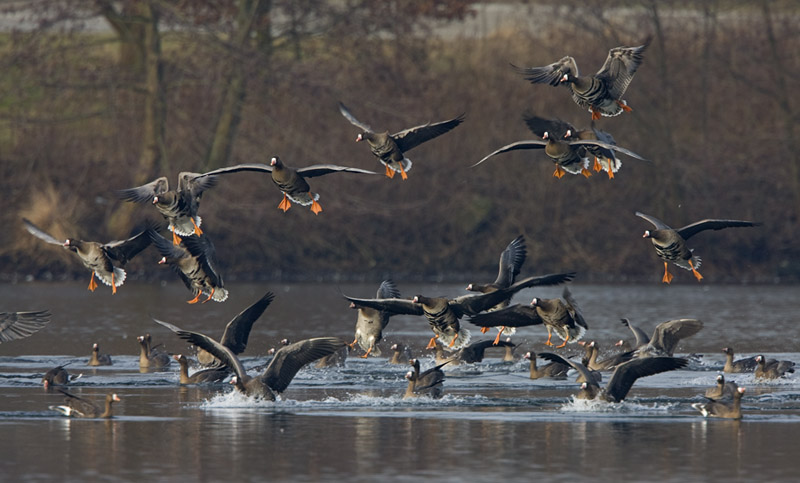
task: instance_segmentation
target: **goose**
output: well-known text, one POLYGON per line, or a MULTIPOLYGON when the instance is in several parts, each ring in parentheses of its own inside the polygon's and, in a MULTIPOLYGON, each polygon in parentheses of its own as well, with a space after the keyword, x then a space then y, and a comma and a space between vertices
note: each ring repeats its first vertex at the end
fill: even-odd
POLYGON ((464 118, 463 114, 455 118, 435 123, 429 123, 409 128, 391 135, 388 131, 376 132, 368 125, 356 119, 345 105, 340 102, 339 107, 340 113, 352 124, 363 131, 356 137, 356 142, 367 141, 371 151, 385 167, 386 177, 393 178, 398 172, 403 180, 408 178, 407 172, 412 168, 412 162, 405 156, 406 152, 423 143, 450 131, 463 122, 464 118))
POLYGON ((187 357, 181 354, 173 355, 173 359, 179 363, 179 384, 184 385, 221 382, 230 374, 230 370, 226 367, 216 367, 204 369, 195 372, 190 376, 188 372, 189 361, 187 357))
POLYGON ((118 190, 117 194, 122 200, 139 203, 151 202, 168 222, 168 226, 173 235, 173 243, 177 245, 182 237, 204 234, 200 227, 202 220, 197 214, 201 197, 204 191, 214 186, 217 180, 213 177, 205 177, 201 178, 199 173, 187 172, 180 172, 178 176, 178 187, 170 191, 168 177, 160 177, 144 185, 133 188, 118 190))
POLYGON ((543 367, 539 368, 536 361, 537 356, 535 352, 529 351, 523 356, 530 361, 530 379, 549 378, 565 378, 571 366, 557 362, 550 362, 543 367))
POLYGON ((768 360, 762 355, 758 355, 755 359, 757 363, 757 366, 754 372, 756 379, 777 379, 789 373, 793 373, 794 369, 795 363, 791 361, 781 361, 773 359, 768 360))
POLYGON ((99 351, 99 346, 97 343, 93 343, 92 352, 88 365, 91 366, 101 366, 112 365, 112 360, 110 355, 106 354, 101 354, 99 351))
POLYGON ((312 213, 319 214, 323 209, 318 202, 319 194, 311 191, 306 178, 316 177, 338 172, 368 174, 377 174, 373 172, 358 168, 340 166, 329 164, 315 165, 297 169, 284 164, 278 156, 271 158, 270 165, 262 164, 242 164, 218 169, 201 175, 203 177, 247 171, 269 173, 273 182, 283 194, 283 198, 277 207, 286 213, 291 207, 290 201, 305 206, 311 206, 312 213))
POLYGON ((105 398, 105 404, 102 408, 93 402, 60 389, 59 391, 66 397, 66 404, 59 406, 50 406, 50 409, 57 411, 63 415, 68 417, 89 418, 102 418, 107 419, 113 417, 112 412, 112 403, 122 401, 115 393, 107 394, 105 398))
POLYGON ((704 277, 698 272, 702 260, 693 254, 693 250, 688 248, 686 241, 699 232, 707 230, 719 230, 732 227, 749 227, 760 226, 761 222, 756 222, 740 220, 714 219, 704 219, 678 229, 673 229, 657 218, 637 211, 636 215, 646 220, 655 226, 655 230, 646 230, 642 238, 650 238, 657 254, 664 262, 664 274, 661 282, 669 284, 674 276, 668 272, 668 263, 670 262, 681 268, 692 271, 698 282, 704 277))
POLYGON ((227 347, 208 336, 201 333, 184 330, 172 324, 156 319, 152 319, 157 323, 171 330, 181 338, 211 353, 234 372, 234 376, 230 382, 239 392, 251 397, 273 401, 287 388, 299 370, 307 364, 336 351, 347 344, 343 341, 334 337, 322 337, 303 340, 285 345, 278 349, 262 374, 254 377, 249 376, 237 356, 227 347))
POLYGON ((623 46, 610 49, 605 62, 597 73, 587 76, 581 76, 575 59, 568 55, 554 63, 541 67, 521 68, 512 64, 513 68, 525 76, 524 78, 532 83, 546 83, 553 86, 566 85, 570 90, 574 101, 581 107, 589 109, 593 121, 603 116, 615 116, 624 111, 632 110, 622 98, 627 88, 643 60, 643 55, 652 38, 647 38, 642 45, 635 47, 627 47, 623 46))
POLYGON ((709 401, 702 403, 693 403, 691 406, 700 411, 704 417, 713 417, 733 419, 742 419, 741 404, 741 399, 746 390, 744 387, 738 387, 734 393, 731 401, 725 401, 709 399, 709 401))
POLYGON ((206 297, 203 303, 211 300, 218 302, 223 302, 228 299, 229 292, 224 286, 223 278, 217 269, 217 265, 215 247, 207 235, 184 237, 178 245, 172 244, 156 232, 151 232, 150 237, 154 245, 162 256, 158 263, 164 265, 171 266, 194 296, 194 297, 186 302, 192 304, 197 303, 204 294, 206 297))
MULTIPOLYGON (((350 307, 357 310, 357 319, 355 327, 355 340, 350 344, 351 348, 357 343, 366 353, 360 357, 366 358, 371 354, 374 356, 381 356, 381 350, 376 346, 382 339, 383 335, 382 331, 386 328, 393 313, 364 306, 359 306, 355 302, 351 302, 350 307)), ((377 299, 399 298, 401 296, 399 291, 394 283, 390 278, 381 282, 376 295, 377 299)))
POLYGON ((58 245, 76 254, 80 259, 84 266, 92 272, 88 289, 93 292, 98 286, 94 277, 112 288, 112 294, 116 294, 117 288, 123 284, 126 278, 126 273, 123 268, 114 266, 114 261, 123 266, 139 253, 150 245, 150 238, 148 234, 153 230, 149 228, 125 240, 113 241, 104 244, 99 242, 82 240, 73 238, 62 242, 39 228, 27 219, 23 218, 23 222, 27 231, 38 238, 52 245, 58 245))
POLYGON ((407 399, 422 396, 427 396, 433 398, 441 398, 443 394, 442 384, 445 378, 444 372, 440 369, 450 361, 439 364, 423 372, 420 372, 420 364, 418 359, 412 359, 408 362, 412 365, 412 370, 407 373, 405 377, 409 382, 405 393, 402 399, 407 399))
POLYGON ((753 372, 756 368, 758 364, 755 356, 737 360, 734 360, 734 352, 732 348, 728 347, 722 349, 722 351, 726 356, 726 361, 723 368, 723 372, 728 373, 734 373, 753 372))

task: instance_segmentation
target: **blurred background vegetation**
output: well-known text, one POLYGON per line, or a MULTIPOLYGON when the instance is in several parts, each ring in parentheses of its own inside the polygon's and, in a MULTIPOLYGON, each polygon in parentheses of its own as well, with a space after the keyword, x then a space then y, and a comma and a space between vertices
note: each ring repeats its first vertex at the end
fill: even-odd
MULTIPOLYGON (((122 238, 159 216, 153 207, 122 202, 113 193, 166 175, 175 184, 179 171, 202 171, 243 162, 267 162, 276 154, 291 166, 330 163, 384 171, 363 143, 354 143, 357 130, 337 112, 338 100, 376 129, 401 129, 466 113, 464 125, 407 153, 415 164, 407 179, 340 174, 310 180, 325 211, 317 216, 296 204, 287 214, 276 209, 281 197, 267 175, 231 174, 204 195, 200 212, 226 280, 378 280, 382 277, 457 281, 493 275, 501 249, 518 234, 526 235, 529 255, 524 274, 578 270, 580 281, 659 282, 663 267, 643 233, 650 225, 633 215, 638 210, 658 217, 676 228, 706 217, 762 220, 762 228, 705 232, 692 239, 708 282, 797 282, 800 278, 798 219, 800 212, 800 7, 791 1, 734 1, 586 0, 479 2, 463 0, 119 0, 33 0, 0 2, 0 187, 1 191, 0 272, 4 280, 84 277, 85 271, 73 257, 30 236, 20 225, 24 216, 59 238, 74 237, 102 241, 122 238), (553 165, 543 153, 509 152, 475 168, 469 166, 502 145, 531 137, 520 117, 525 110, 588 127, 591 116, 573 103, 566 89, 528 83, 508 65, 539 66, 572 54, 585 74, 599 69, 612 46, 638 45, 651 34, 654 39, 625 97, 634 112, 597 121, 618 143, 654 161, 648 164, 623 157, 623 168, 612 181, 605 176, 552 178, 553 165)), ((174 277, 157 265, 158 253, 147 250, 128 266, 131 278, 174 277)), ((696 283, 682 270, 676 282, 696 283)))

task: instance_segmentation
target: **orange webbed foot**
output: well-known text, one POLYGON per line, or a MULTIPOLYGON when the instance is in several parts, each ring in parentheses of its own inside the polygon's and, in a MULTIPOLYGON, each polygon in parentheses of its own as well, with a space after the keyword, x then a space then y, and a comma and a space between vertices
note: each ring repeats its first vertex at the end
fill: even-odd
POLYGON ((607 174, 609 179, 614 179, 614 173, 611 167, 610 165, 607 171, 607 174))
POLYGON ((458 335, 457 333, 448 345, 448 347, 452 347, 454 346, 456 341, 458 337, 458 335))
POLYGON ((566 339, 564 341, 561 345, 556 346, 555 348, 561 348, 565 347, 567 343, 569 340, 569 335, 567 335, 566 339))
POLYGON ((668 265, 667 262, 664 262, 664 266, 665 270, 664 274, 662 278, 662 282, 665 283, 669 284, 673 278, 673 275, 669 273, 668 269, 668 265))
POLYGON ((498 345, 504 329, 505 329, 505 326, 501 326, 503 327, 499 327, 499 331, 494 341, 493 340, 493 345, 498 345))
POLYGON ((391 179, 395 176, 395 171, 392 169, 387 165, 385 167, 385 175, 391 179))
POLYGON ((284 193, 282 201, 279 203, 278 208, 285 212, 289 210, 291 207, 291 203, 285 193, 284 193))
POLYGON ((691 260, 688 261, 691 268, 693 274, 699 283, 703 278, 701 274, 697 271, 693 264, 691 260))
POLYGON ((437 335, 433 337, 432 337, 426 347, 426 349, 431 349, 435 348, 435 342, 438 337, 438 335, 437 335))
POLYGON ((561 178, 562 178, 565 174, 566 173, 564 169, 557 165, 556 169, 553 174, 553 176, 560 179, 561 178))
POLYGON ((314 214, 318 214, 323 211, 320 204, 315 200, 313 200, 311 206, 311 210, 314 214))
POLYGON ((598 172, 602 170, 603 169, 597 157, 595 155, 594 160, 593 167, 594 171, 598 172))
POLYGON ((599 111, 598 111, 593 107, 590 108, 591 114, 591 119, 594 120, 599 120, 601 117, 601 115, 599 111))
POLYGON ((406 172, 402 166, 402 163, 400 169, 402 170, 400 171, 401 177, 403 180, 407 180, 408 178, 408 176, 406 172))
POLYGON ((173 243, 174 245, 178 245, 181 243, 181 239, 174 231, 172 232, 173 238, 173 243))
POLYGON ((484 334, 489 331, 490 328, 488 327, 482 327, 480 330, 480 332, 484 334))
POLYGON ((582 168, 581 170, 581 174, 585 176, 584 177, 588 178, 592 176, 592 172, 585 168, 582 168))
POLYGON ((198 302, 200 297, 202 293, 202 291, 199 291, 199 289, 195 297, 187 302, 189 304, 194 304, 198 302))
MULTIPOLYGON (((212 288, 210 293, 208 296, 202 303, 205 303, 212 299, 212 298, 214 294, 215 290, 216 289, 212 288)), ((198 296, 199 298, 199 295, 198 296)))
POLYGON ((98 286, 98 285, 95 280, 95 276, 94 272, 92 272, 88 289, 89 290, 93 292, 98 286))
POLYGON ((115 294, 116 294, 117 290, 115 282, 115 276, 113 270, 112 271, 111 275, 111 279, 112 295, 115 294))
POLYGON ((627 105, 627 103, 623 100, 619 100, 621 101, 617 101, 618 104, 623 111, 627 112, 631 112, 633 109, 627 105))
POLYGON ((198 236, 202 235, 203 233, 203 232, 195 222, 193 218, 190 218, 191 221, 194 227, 194 233, 198 236))

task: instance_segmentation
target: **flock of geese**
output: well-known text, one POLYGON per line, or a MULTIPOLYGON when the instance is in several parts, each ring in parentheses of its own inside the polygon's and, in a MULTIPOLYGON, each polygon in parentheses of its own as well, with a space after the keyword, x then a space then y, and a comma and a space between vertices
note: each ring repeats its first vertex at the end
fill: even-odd
MULTIPOLYGON (((549 335, 544 344, 558 349, 581 340, 587 353, 581 362, 551 352, 529 353, 531 378, 550 377, 562 378, 574 371, 581 386, 577 398, 623 401, 636 379, 687 366, 687 359, 673 357, 678 341, 699 332, 703 323, 694 319, 672 320, 659 325, 651 337, 623 319, 635 336, 635 344, 600 362, 597 343, 582 341, 589 327, 571 291, 565 287, 562 298, 534 298, 530 304, 509 305, 512 297, 521 289, 568 283, 577 275, 573 272, 519 277, 526 255, 525 238, 518 236, 501 253, 497 280, 487 284, 471 283, 466 288, 473 293, 453 298, 417 295, 410 299, 403 298, 392 280, 382 281, 374 298, 345 297, 358 312, 354 340, 350 345, 336 337, 319 337, 285 344, 275 351, 257 376, 251 376, 238 358, 246 346, 251 327, 275 297, 269 292, 228 323, 221 340, 158 320, 154 321, 198 348, 198 363, 205 368, 188 375, 189 359, 183 355, 171 356, 153 345, 149 334, 139 337, 141 369, 168 367, 173 357, 180 365, 180 384, 218 383, 229 378, 235 389, 251 397, 275 400, 304 365, 343 357, 358 344, 365 356, 381 357, 380 342, 391 317, 399 314, 425 316, 433 333, 427 348, 437 350, 436 365, 425 371, 396 344, 391 362, 405 360, 411 365, 405 397, 443 395, 444 365, 482 361, 484 349, 500 345, 510 351, 515 345, 507 339, 520 327, 544 325, 549 335), (470 331, 460 324, 464 317, 484 333, 495 327, 496 337, 472 343, 470 331), (602 388, 602 371, 613 371, 602 388), (537 357, 550 362, 538 368, 537 357), (553 334, 563 342, 556 347, 553 334)), ((320 195, 312 190, 307 179, 335 173, 378 174, 365 169, 325 164, 293 169, 276 156, 267 164, 240 164, 203 173, 181 172, 172 190, 166 177, 116 193, 125 201, 152 204, 166 220, 170 238, 163 237, 155 223, 128 239, 106 243, 76 239, 59 240, 27 219, 22 219, 25 229, 40 240, 75 253, 91 274, 88 290, 95 291, 98 279, 115 293, 126 279, 124 265, 152 244, 162 257, 159 263, 171 265, 193 296, 187 303, 227 300, 228 292, 216 267, 216 250, 204 230, 198 212, 202 195, 224 175, 250 171, 268 174, 283 196, 277 208, 286 212, 295 203, 321 214, 320 195)), ((610 179, 622 167, 617 152, 642 161, 646 158, 618 145, 611 135, 595 127, 595 120, 632 110, 622 97, 642 61, 650 39, 639 46, 613 48, 597 74, 580 76, 575 60, 569 56, 544 67, 514 68, 532 82, 568 87, 575 103, 591 112, 592 126, 582 131, 565 122, 525 113, 524 121, 536 139, 518 141, 499 148, 476 163, 475 167, 499 154, 516 150, 542 150, 556 166, 553 176, 561 179, 566 173, 592 176, 592 171, 605 171, 610 179)), ((412 166, 406 152, 459 126, 466 118, 462 115, 445 121, 420 125, 391 134, 375 130, 357 119, 343 103, 338 104, 341 114, 360 131, 355 141, 366 141, 373 155, 385 166, 385 176, 407 178, 412 166)), ((669 263, 691 271, 699 282, 701 261, 686 242, 700 231, 760 225, 746 220, 705 219, 675 230, 651 214, 635 213, 654 227, 644 232, 664 264, 663 283, 670 283, 669 263)), ((740 401, 745 389, 719 375, 718 385, 706 394, 707 402, 694 405, 704 416, 741 418, 740 401)), ((0 313, 0 343, 30 336, 48 323, 49 312, 0 313)), ((736 362, 729 348, 724 372, 754 371, 757 378, 776 378, 794 370, 792 361, 768 361, 762 356, 736 362)), ((104 407, 59 389, 67 397, 64 405, 51 407, 69 417, 110 417, 117 394, 108 394, 104 407)), ((45 387, 66 385, 71 377, 61 365, 43 376, 45 387)), ((89 365, 111 365, 111 356, 101 354, 95 343, 89 365)))

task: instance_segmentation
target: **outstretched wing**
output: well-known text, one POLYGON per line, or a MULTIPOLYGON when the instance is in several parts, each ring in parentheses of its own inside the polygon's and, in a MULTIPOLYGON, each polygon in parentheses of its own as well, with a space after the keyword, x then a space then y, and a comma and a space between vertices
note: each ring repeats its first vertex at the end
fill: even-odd
POLYGON ((145 202, 151 202, 156 195, 163 193, 169 190, 169 185, 167 177, 161 177, 142 186, 126 189, 116 191, 117 196, 123 200, 140 203, 145 202))
POLYGON ((167 328, 177 334, 179 338, 187 341, 192 344, 205 350, 214 356, 227 366, 233 369, 239 379, 242 380, 246 375, 246 370, 233 352, 228 348, 206 335, 201 333, 184 330, 172 324, 153 318, 154 322, 167 328))
POLYGON ((394 314, 417 315, 424 315, 424 310, 422 304, 416 303, 408 299, 393 298, 381 299, 364 299, 351 297, 344 295, 345 298, 351 302, 357 307, 367 307, 382 311, 385 311, 394 314))
POLYGON ((391 278, 383 281, 380 285, 378 289, 376 298, 380 299, 393 298, 400 298, 401 295, 399 290, 391 278))
POLYGON ((299 370, 305 365, 335 352, 347 344, 340 339, 333 337, 323 337, 304 340, 290 344, 279 349, 261 376, 259 376, 270 389, 277 393, 283 392, 288 386, 299 370))
POLYGON ((565 301, 568 308, 576 323, 586 329, 588 329, 588 326, 584 318, 581 310, 576 301, 572 295, 570 290, 566 286, 563 291, 562 296, 565 301))
POLYGON ((180 172, 178 179, 178 191, 188 191, 194 198, 199 198, 205 190, 209 189, 216 185, 217 181, 217 178, 208 175, 204 176, 200 173, 188 172, 180 172))
POLYGON ((566 365, 571 367, 580 373, 586 383, 592 385, 599 387, 600 382, 594 372, 589 370, 584 364, 564 358, 556 354, 545 352, 538 354, 538 357, 551 362, 555 362, 566 365))
POLYGON ((542 324, 543 321, 536 311, 535 307, 528 305, 517 304, 506 308, 490 312, 480 313, 469 317, 468 321, 480 327, 497 327, 501 326, 514 327, 522 327, 542 324))
POLYGON ((631 387, 638 378, 652 375, 684 367, 687 365, 688 361, 682 358, 664 357, 652 357, 650 358, 637 358, 621 364, 617 366, 612 375, 605 388, 606 396, 616 402, 624 400, 631 387))
POLYGON ((532 83, 546 83, 552 86, 557 86, 561 84, 561 80, 565 74, 577 77, 579 73, 577 65, 573 57, 567 56, 554 63, 541 67, 522 68, 511 64, 512 68, 524 76, 524 78, 532 83))
POLYGON ((50 322, 50 313, 46 310, 41 311, 13 312, 0 312, 0 343, 7 342, 28 337, 42 328, 50 322))
POLYGON ((521 266, 523 265, 527 255, 524 236, 520 235, 513 240, 508 245, 501 254, 499 262, 499 266, 498 275, 494 283, 497 286, 501 288, 510 286, 514 281, 516 277, 520 272, 521 266))
POLYGON ((569 129, 574 133, 576 132, 575 128, 567 122, 556 119, 547 119, 527 113, 523 115, 523 119, 530 131, 541 138, 548 132, 548 136, 557 139, 563 139, 569 129))
POLYGON ((518 281, 506 288, 502 288, 490 293, 473 295, 466 295, 458 297, 449 301, 449 304, 459 318, 465 315, 474 315, 487 310, 502 302, 511 298, 517 292, 523 289, 538 286, 556 285, 567 282, 573 279, 576 274, 574 271, 569 273, 551 274, 540 276, 528 277, 518 281))
POLYGON ((649 45, 651 38, 648 38, 643 45, 636 47, 618 47, 610 49, 608 56, 604 64, 594 77, 601 79, 605 83, 610 95, 616 99, 621 98, 631 81, 635 73, 642 62, 644 52, 649 45))
POLYGON ((271 292, 266 292, 264 296, 240 313, 227 324, 220 342, 231 350, 235 354, 240 354, 245 350, 252 327, 255 321, 259 318, 274 299, 274 294, 271 292))
POLYGON ((710 219, 704 219, 676 230, 680 236, 686 239, 702 231, 709 230, 719 230, 732 227, 750 227, 763 225, 761 224, 763 223, 740 220, 710 219))
POLYGON ((340 172, 344 172, 366 174, 377 174, 375 172, 359 168, 347 167, 329 164, 325 164, 323 165, 314 165, 297 169, 298 173, 307 178, 320 176, 332 173, 340 172))
POLYGON ((368 132, 374 132, 372 128, 368 125, 358 120, 342 102, 338 102, 338 106, 341 114, 352 124, 358 127, 363 131, 368 132))
POLYGON ((511 151, 518 150, 544 149, 547 144, 547 141, 539 139, 540 140, 525 140, 512 143, 502 147, 491 153, 470 167, 477 166, 495 155, 511 151))
POLYGON ((64 246, 64 241, 60 241, 56 239, 51 235, 45 232, 39 228, 27 219, 23 218, 23 222, 27 231, 38 238, 50 244, 64 246))
POLYGON ((645 214, 637 211, 635 215, 640 217, 646 220, 655 226, 659 230, 671 230, 671 227, 670 227, 660 220, 650 215, 645 214))
POLYGON ((149 228, 141 232, 126 240, 118 241, 113 241, 105 244, 104 248, 106 252, 110 257, 124 265, 139 253, 151 244, 152 238, 150 234, 153 230, 149 228))
POLYGON ((677 347, 678 343, 683 339, 691 336, 700 331, 703 327, 702 321, 695 319, 676 319, 660 323, 655 329, 649 344, 659 351, 672 355, 677 347))
POLYGON ((273 167, 269 165, 257 163, 246 163, 217 169, 200 175, 196 178, 203 178, 222 174, 226 174, 244 171, 251 171, 272 173, 273 167))
POLYGON ((448 132, 456 127, 463 122, 465 115, 461 114, 455 118, 445 121, 413 127, 399 132, 392 135, 399 149, 405 152, 425 142, 448 132))

